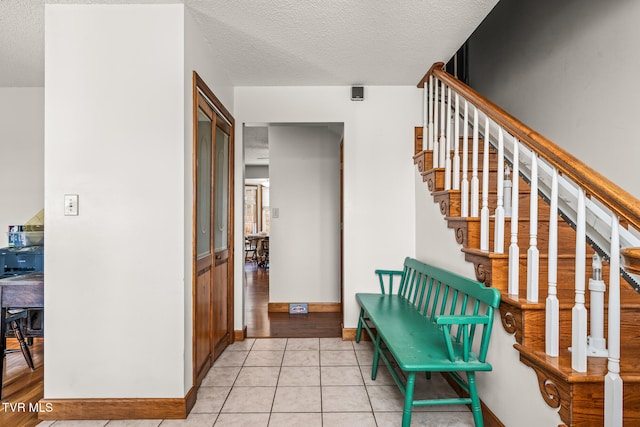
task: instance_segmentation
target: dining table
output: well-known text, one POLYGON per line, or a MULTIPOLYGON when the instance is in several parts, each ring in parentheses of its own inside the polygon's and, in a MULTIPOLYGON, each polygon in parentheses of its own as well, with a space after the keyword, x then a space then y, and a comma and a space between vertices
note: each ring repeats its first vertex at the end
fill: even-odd
MULTIPOLYGON (((0 278, 0 356, 2 356, 1 362, 4 358, 6 343, 6 322, 8 309, 44 309, 44 272, 34 272, 21 275, 0 278)), ((0 369, 0 397, 2 389, 3 369, 0 369)))

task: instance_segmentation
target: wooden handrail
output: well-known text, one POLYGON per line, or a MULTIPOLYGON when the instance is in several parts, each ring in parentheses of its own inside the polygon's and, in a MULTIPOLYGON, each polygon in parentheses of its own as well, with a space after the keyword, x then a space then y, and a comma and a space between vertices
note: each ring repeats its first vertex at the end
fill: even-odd
POLYGON ((439 62, 434 64, 420 81, 417 86, 422 89, 431 75, 444 82, 456 92, 482 111, 496 123, 556 168, 562 174, 568 177, 583 188, 587 193, 599 200, 624 221, 640 231, 640 201, 635 197, 563 149, 521 122, 465 84, 446 72, 444 62, 439 62))

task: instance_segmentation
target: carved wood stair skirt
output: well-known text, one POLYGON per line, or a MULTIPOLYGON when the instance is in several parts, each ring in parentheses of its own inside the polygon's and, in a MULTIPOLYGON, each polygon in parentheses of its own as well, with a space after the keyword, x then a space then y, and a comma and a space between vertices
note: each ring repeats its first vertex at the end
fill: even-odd
MULTIPOLYGON (((503 329, 514 335, 521 362, 533 369, 537 375, 542 396, 551 407, 558 408, 561 419, 566 426, 605 425, 605 383, 611 382, 619 355, 619 377, 625 385, 619 418, 609 408, 607 425, 640 425, 640 295, 637 291, 638 277, 619 266, 619 247, 640 246, 627 232, 627 228, 640 230, 640 202, 564 151, 522 124, 466 86, 442 71, 442 64, 435 64, 417 86, 425 89, 424 126, 415 128, 415 148, 414 163, 445 220, 467 261, 473 263, 477 280, 500 290, 502 297, 500 311, 503 329), (604 313, 603 336, 607 344, 618 326, 609 327, 609 308, 619 315, 618 347, 613 344, 608 357, 588 357, 584 367, 576 368, 577 359, 569 350, 575 341, 572 332, 572 311, 583 297, 585 311, 602 304, 604 313), (557 295, 557 356, 552 356, 545 327, 549 320, 547 295, 557 295), (589 284, 594 276, 606 282, 603 302, 591 298, 589 284), (504 180, 510 175, 504 164, 518 171, 512 175, 513 196, 504 193, 504 180), (592 200, 597 200, 611 216, 620 219, 604 220, 592 200), (479 207, 489 210, 484 231, 479 207), (473 183, 468 191, 472 175, 477 176, 474 208, 473 183), (584 295, 576 291, 577 283, 586 283, 584 295), (510 207, 514 210, 501 218, 499 211, 510 207), (593 264, 594 254, 600 254, 601 265, 593 264), (555 286, 549 275, 549 269, 556 272, 555 286), (537 276, 531 273, 530 263, 537 266, 537 276), (557 183, 558 175, 570 182, 557 183), (531 282, 537 283, 537 292, 532 291, 531 282), (588 195, 581 201, 580 188, 588 195), (502 142, 508 138, 513 141, 510 146, 502 142), (613 285, 620 277, 619 290, 613 285), (453 118, 445 125, 444 116, 453 118), (583 213, 586 202, 586 227, 583 213), (472 145, 477 151, 473 160, 472 145)), ((592 331, 590 315, 584 320, 587 332, 592 331)), ((593 347, 585 347, 587 352, 593 352, 593 347)))

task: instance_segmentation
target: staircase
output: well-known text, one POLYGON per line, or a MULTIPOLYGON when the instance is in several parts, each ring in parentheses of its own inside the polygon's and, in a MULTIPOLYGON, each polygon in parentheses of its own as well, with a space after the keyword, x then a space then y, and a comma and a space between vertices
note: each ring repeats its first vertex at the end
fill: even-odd
MULTIPOLYGON (((635 285, 639 278, 619 267, 618 248, 638 243, 626 233, 628 228, 636 228, 634 213, 625 212, 616 202, 610 207, 597 192, 612 186, 608 181, 594 190, 595 185, 574 178, 581 173, 567 170, 562 161, 549 159, 549 151, 564 154, 560 148, 551 151, 538 141, 527 141, 534 132, 522 132, 523 125, 464 85, 442 71, 442 64, 435 64, 418 85, 425 90, 425 126, 415 128, 415 164, 449 228, 453 229, 466 261, 473 263, 477 280, 500 290, 502 295, 500 313, 504 330, 514 335, 521 362, 535 370, 542 396, 549 406, 559 409, 559 414, 565 426, 603 426, 630 425, 640 424, 640 295, 627 281, 635 285), (601 275, 608 287, 604 297, 604 337, 609 348, 608 357, 586 357, 595 350, 581 341, 591 329, 590 312, 592 304, 588 283, 594 275, 592 264, 595 253, 603 257, 601 275), (514 193, 505 197, 504 185, 505 163, 520 171, 512 176, 514 193), (484 129, 469 113, 471 105, 487 118, 484 129), (483 220, 478 208, 473 212, 474 196, 491 215, 483 220), (481 186, 475 196, 468 182, 475 173, 481 186), (514 208, 502 221, 497 213, 510 205, 514 208), (616 219, 608 225, 606 219, 610 209, 616 219), (514 141, 509 149, 505 143, 506 134, 514 141), (581 199, 580 192, 585 186, 587 196, 581 199), (445 116, 454 118, 448 124, 441 118, 445 116), (469 103, 463 113, 460 101, 469 103), (558 183, 558 175, 569 182, 558 183), (478 164, 477 172, 472 171, 472 164, 478 164), (582 283, 586 289, 584 293, 579 289, 582 283), (571 346, 580 350, 570 353, 571 346), (614 265, 610 270, 609 258, 614 265)), ((614 196, 632 197, 620 189, 614 196)), ((636 199, 624 206, 637 205, 636 199)))

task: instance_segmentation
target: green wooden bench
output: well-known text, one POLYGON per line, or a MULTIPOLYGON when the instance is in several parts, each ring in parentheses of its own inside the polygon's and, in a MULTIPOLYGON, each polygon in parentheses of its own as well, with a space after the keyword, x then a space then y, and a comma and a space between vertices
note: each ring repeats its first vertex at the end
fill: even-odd
POLYGON ((384 361, 395 381, 405 397, 402 426, 410 427, 412 407, 459 404, 470 404, 476 427, 483 426, 482 413, 476 387, 475 372, 493 369, 486 359, 493 322, 494 309, 499 308, 500 294, 497 289, 489 288, 478 282, 406 257, 403 271, 377 270, 382 294, 359 293, 355 295, 361 307, 356 339, 359 343, 363 327, 367 331, 375 345, 371 378, 375 381, 380 358, 384 361), (432 372, 447 372, 468 393, 469 397, 428 400, 414 400, 414 386, 417 372, 425 372, 429 379, 432 372), (394 290, 394 278, 399 279, 398 287, 394 290))

